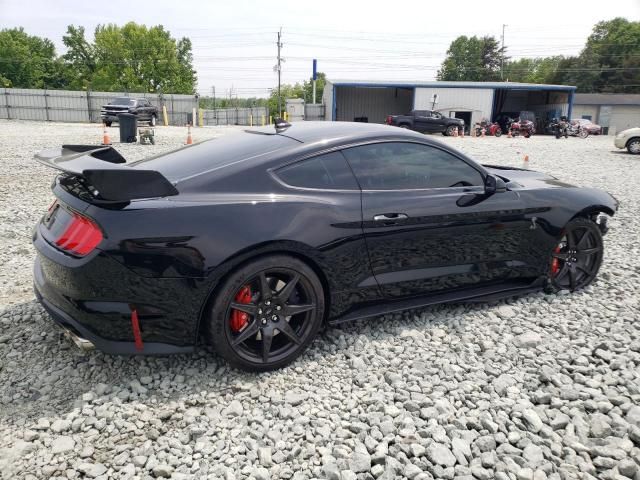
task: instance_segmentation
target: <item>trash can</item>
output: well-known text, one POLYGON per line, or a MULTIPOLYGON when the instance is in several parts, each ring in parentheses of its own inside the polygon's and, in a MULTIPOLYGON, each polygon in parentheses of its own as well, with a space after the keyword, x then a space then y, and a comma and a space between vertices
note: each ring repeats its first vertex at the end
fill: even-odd
POLYGON ((127 113, 122 113, 118 115, 120 139, 120 143, 135 143, 137 140, 136 136, 137 134, 137 119, 136 115, 131 114, 127 113))

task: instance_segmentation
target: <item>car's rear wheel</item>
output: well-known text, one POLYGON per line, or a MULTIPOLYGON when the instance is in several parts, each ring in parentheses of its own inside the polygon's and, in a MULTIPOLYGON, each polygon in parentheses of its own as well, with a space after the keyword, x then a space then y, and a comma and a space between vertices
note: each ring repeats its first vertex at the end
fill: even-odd
POLYGON ((629 140, 626 147, 627 147, 628 152, 632 154, 640 154, 640 138, 634 138, 630 140, 629 140))
POLYGON ((596 277, 602 262, 604 249, 602 235, 598 226, 591 220, 584 218, 577 218, 568 223, 564 230, 564 234, 551 254, 549 279, 552 290, 567 290, 574 291, 585 287, 591 283, 596 277))
POLYGON ((454 131, 457 130, 457 127, 452 125, 446 128, 445 133, 446 136, 452 136, 454 135, 454 131))
POLYGON ((303 352, 314 339, 323 321, 324 313, 324 294, 321 282, 311 268, 299 259, 290 256, 276 255, 255 260, 233 272, 218 292, 210 313, 208 329, 210 341, 218 353, 233 366, 250 371, 264 371, 276 369, 289 364, 303 352))

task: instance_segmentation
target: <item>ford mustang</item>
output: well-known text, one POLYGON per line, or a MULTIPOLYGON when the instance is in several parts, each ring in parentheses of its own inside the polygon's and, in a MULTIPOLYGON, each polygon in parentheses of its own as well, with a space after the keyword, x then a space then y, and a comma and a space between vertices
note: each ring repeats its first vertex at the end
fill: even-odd
POLYGON ((617 211, 617 200, 603 191, 572 186, 540 172, 481 164, 447 145, 411 131, 373 124, 332 122, 301 122, 293 125, 280 121, 275 126, 244 131, 129 164, 113 147, 69 145, 39 153, 36 160, 60 171, 52 186, 55 200, 34 230, 33 239, 37 252, 34 269, 35 293, 42 305, 79 345, 117 354, 160 354, 190 351, 206 341, 233 366, 254 371, 270 370, 290 363, 308 347, 322 326, 445 302, 487 301, 542 290, 578 290, 593 281, 602 262, 607 219, 617 211))

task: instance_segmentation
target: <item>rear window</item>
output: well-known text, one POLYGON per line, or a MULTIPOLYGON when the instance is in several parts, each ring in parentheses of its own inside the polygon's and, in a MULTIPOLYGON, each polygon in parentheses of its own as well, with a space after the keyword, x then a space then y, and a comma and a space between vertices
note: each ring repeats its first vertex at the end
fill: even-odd
POLYGON ((342 154, 338 152, 333 152, 308 159, 283 168, 278 170, 277 174, 286 184, 297 187, 321 189, 348 190, 356 190, 359 188, 355 179, 342 154))
POLYGON ((222 137, 171 152, 132 163, 136 168, 157 170, 172 182, 183 181, 201 174, 237 165, 238 170, 267 157, 274 152, 299 144, 299 142, 281 135, 260 135, 243 132, 229 134, 222 137))

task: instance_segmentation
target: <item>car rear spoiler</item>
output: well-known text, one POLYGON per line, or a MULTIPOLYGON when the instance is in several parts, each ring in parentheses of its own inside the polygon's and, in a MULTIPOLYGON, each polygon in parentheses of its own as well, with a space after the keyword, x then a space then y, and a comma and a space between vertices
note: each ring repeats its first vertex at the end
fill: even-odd
POLYGON ((43 151, 35 155, 35 160, 49 167, 59 170, 65 174, 77 177, 97 200, 102 200, 108 202, 126 202, 137 199, 163 197, 177 195, 178 191, 173 184, 158 171, 133 168, 125 164, 126 160, 114 148, 107 146, 85 145, 64 145, 59 149, 52 149, 43 151))

